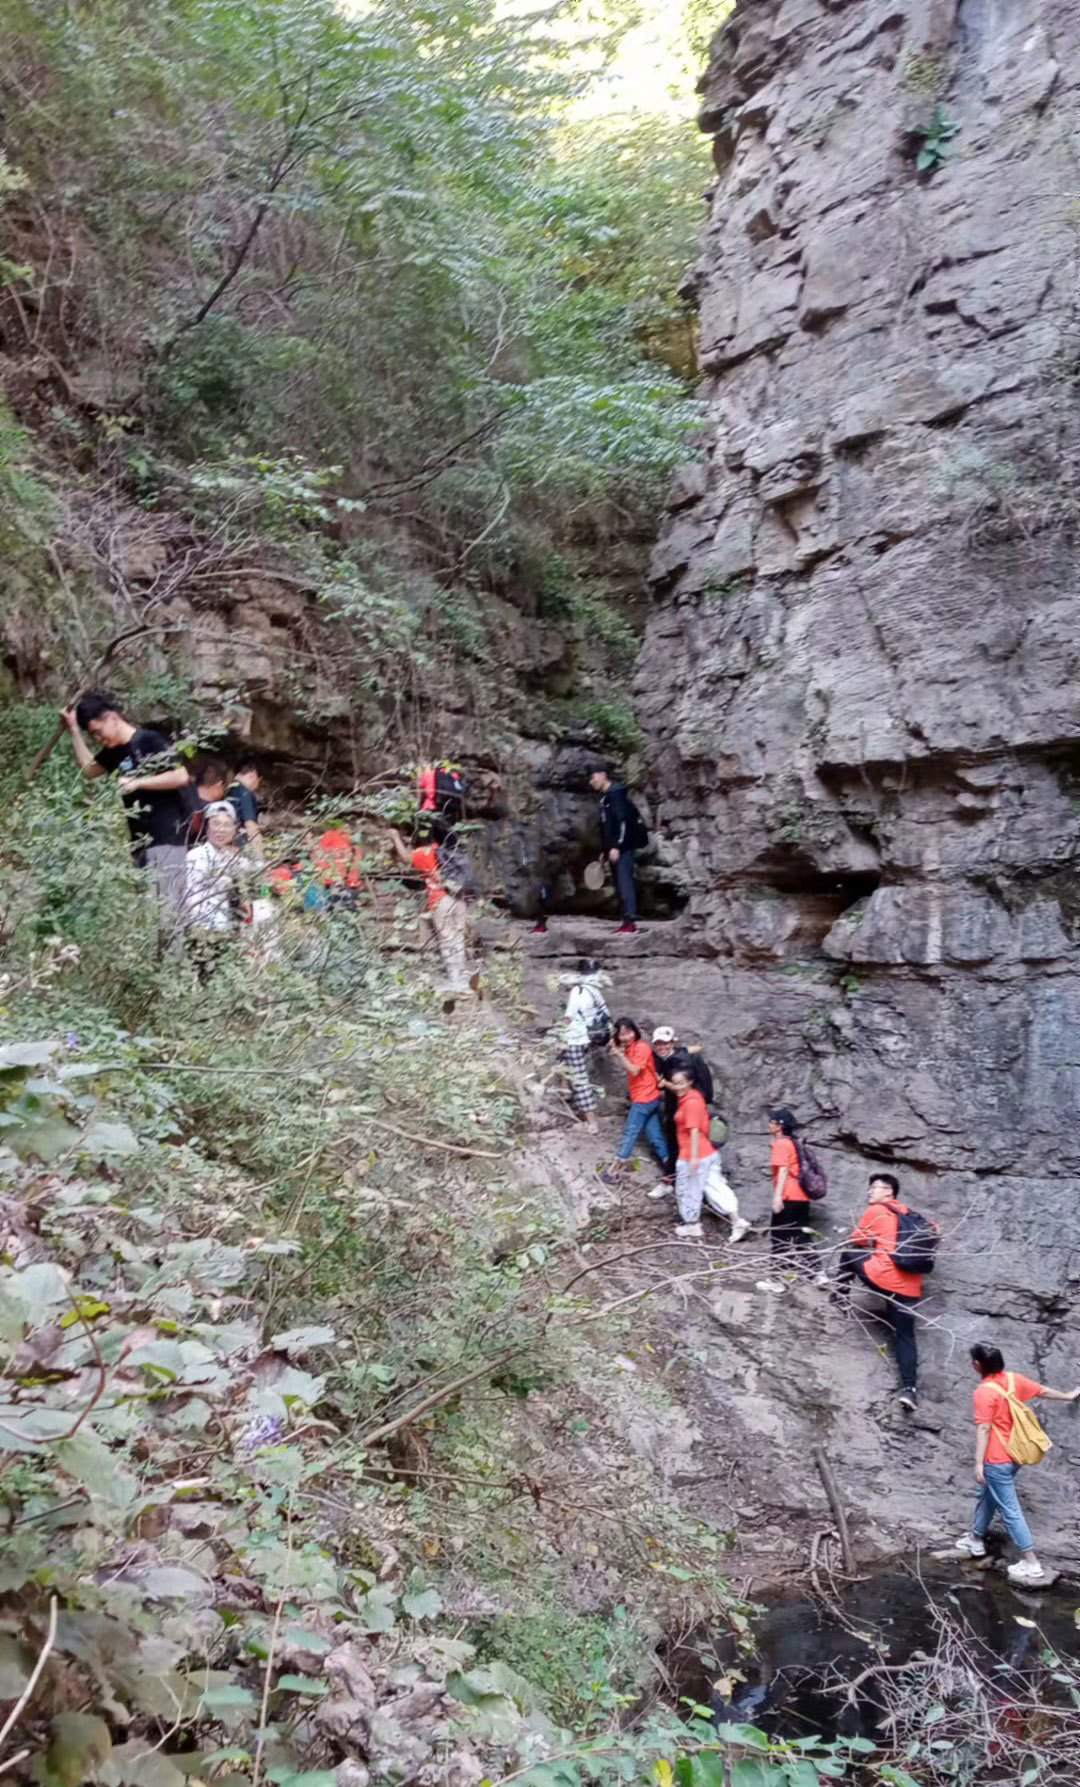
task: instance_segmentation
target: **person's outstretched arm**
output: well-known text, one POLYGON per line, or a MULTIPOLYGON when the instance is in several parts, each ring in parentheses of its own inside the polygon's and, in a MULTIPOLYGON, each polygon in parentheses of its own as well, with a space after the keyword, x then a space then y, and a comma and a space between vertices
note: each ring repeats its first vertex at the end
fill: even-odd
POLYGON ((399 831, 394 827, 389 827, 389 834, 394 852, 400 862, 406 867, 412 869, 412 856, 399 831))
POLYGON ((1080 1387, 1067 1391, 1062 1391, 1043 1386, 1036 1393, 1036 1397, 1052 1401, 1073 1402, 1080 1399, 1080 1387))

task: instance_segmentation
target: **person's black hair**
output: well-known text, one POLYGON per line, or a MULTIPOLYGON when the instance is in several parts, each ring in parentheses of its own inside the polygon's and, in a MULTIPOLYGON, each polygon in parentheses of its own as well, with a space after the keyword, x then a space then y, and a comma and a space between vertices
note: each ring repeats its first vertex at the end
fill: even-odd
POLYGON ((597 974, 599 971, 597 962, 591 958, 580 958, 577 964, 577 971, 578 975, 583 977, 597 974))
POLYGON ((785 1136, 792 1137, 799 1126, 798 1121, 793 1112, 788 1107, 776 1107, 768 1111, 768 1119, 778 1123, 785 1136))
POLYGON ((875 1171, 870 1174, 868 1183, 872 1185, 876 1182, 885 1183, 890 1186, 893 1196, 898 1198, 900 1189, 899 1180, 895 1175, 884 1171, 875 1171))
POLYGON ((635 1040, 640 1042, 642 1033, 638 1025, 628 1017, 621 1017, 616 1020, 614 1027, 614 1033, 616 1038, 621 1028, 625 1027, 629 1028, 633 1031, 635 1040))
POLYGON ((607 775, 610 779, 614 779, 615 773, 614 767, 609 761, 603 760, 596 760, 590 766, 588 772, 588 777, 591 778, 594 774, 601 773, 607 775))
POLYGON ((242 774, 251 772, 262 773, 260 761, 253 755, 249 754, 240 758, 237 763, 234 774, 238 776, 242 774))
POLYGON ((76 705, 76 718, 81 729, 86 730, 90 722, 109 712, 121 712, 116 698, 104 691, 90 690, 81 695, 76 705))
POLYGON ((984 1377, 1004 1371, 1005 1363, 1000 1349, 987 1343, 975 1343, 970 1350, 970 1356, 980 1373, 984 1377))
POLYGON ((439 847, 457 848, 459 841, 453 828, 445 819, 425 811, 418 815, 414 836, 421 843, 432 843, 439 847))
POLYGON ((198 763, 195 770, 195 782, 197 786, 207 781, 220 782, 224 784, 228 781, 228 768, 220 758, 207 758, 198 763))

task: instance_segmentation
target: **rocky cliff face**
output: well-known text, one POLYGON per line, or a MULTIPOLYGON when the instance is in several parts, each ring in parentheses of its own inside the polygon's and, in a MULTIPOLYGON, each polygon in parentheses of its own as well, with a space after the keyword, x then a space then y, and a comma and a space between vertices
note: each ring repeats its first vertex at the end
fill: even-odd
MULTIPOLYGON (((632 970, 638 1006, 701 1033, 717 1063, 740 1133, 738 1172, 764 1208, 763 1106, 783 1098, 831 1145, 834 1219, 856 1204, 872 1161, 894 1163, 915 1203, 942 1216, 948 1237, 924 1341, 928 1401, 944 1435, 918 1440, 920 1472, 895 1473, 911 1452, 864 1416, 891 1373, 820 1315, 780 1322, 764 1366, 748 1364, 742 1342, 762 1350, 762 1311, 729 1309, 727 1418, 769 1435, 790 1473, 813 1430, 833 1434, 860 1507, 928 1530, 961 1512, 969 1481, 967 1341, 993 1333, 1020 1367, 1075 1382, 1080 1076, 1080 718, 1077 512, 1080 457, 1079 156, 1080 5, 1039 0, 742 0, 713 45, 702 120, 714 137, 718 178, 697 270, 708 430, 701 460, 680 475, 654 565, 656 599, 636 683, 670 861, 692 894, 679 941, 706 959, 673 962, 655 933, 632 970), (763 1368, 787 1378, 787 1399, 764 1394, 763 1368)), ((1062 1545, 1076 1541, 1065 1462, 1038 1487, 1062 1545)))

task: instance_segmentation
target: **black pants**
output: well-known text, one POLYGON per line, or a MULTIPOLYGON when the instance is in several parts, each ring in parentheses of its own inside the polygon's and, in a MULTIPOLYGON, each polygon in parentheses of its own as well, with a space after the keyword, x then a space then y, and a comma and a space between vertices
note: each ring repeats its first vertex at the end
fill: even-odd
POLYGON ((623 914, 624 921, 635 922, 637 915, 637 899, 634 875, 635 852, 631 850, 623 850, 613 866, 615 883, 623 914))
POLYGON ((781 1212, 773 1212, 771 1219, 771 1249, 774 1254, 804 1252, 812 1246, 813 1238, 809 1226, 810 1203, 799 1200, 783 1202, 781 1212))
POLYGON ((839 1262, 838 1278, 842 1285, 856 1278, 876 1295, 881 1305, 878 1313, 890 1330, 893 1350, 903 1388, 914 1389, 917 1383, 917 1346, 915 1334, 915 1315, 920 1299, 882 1290, 866 1275, 866 1261, 873 1256, 869 1251, 850 1248, 842 1251, 839 1262))

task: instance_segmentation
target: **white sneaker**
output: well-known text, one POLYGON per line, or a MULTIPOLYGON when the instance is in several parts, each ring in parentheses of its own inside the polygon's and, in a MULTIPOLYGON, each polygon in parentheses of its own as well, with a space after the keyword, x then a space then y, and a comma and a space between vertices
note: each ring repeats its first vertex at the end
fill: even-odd
POLYGON ((817 1274, 814 1279, 814 1286, 819 1289, 828 1291, 831 1287, 831 1281, 827 1273, 823 1271, 817 1274))
POLYGON ((658 1200, 669 1195, 674 1188, 665 1182, 661 1182, 656 1185, 647 1193, 647 1197, 651 1200, 658 1200))
POLYGON ((750 1231, 751 1225, 748 1219, 740 1216, 735 1218, 732 1224, 731 1237, 732 1243, 737 1243, 750 1231))
POLYGON ((984 1558, 986 1554, 986 1548, 983 1540, 970 1533, 966 1533, 955 1542, 955 1549, 973 1558, 984 1558))
POLYGON ((705 1234, 701 1222, 684 1224, 676 1225, 674 1232, 677 1236, 687 1239, 702 1239, 705 1234))
POLYGON ((1047 1581, 1047 1573, 1037 1560, 1021 1560, 1008 1566, 1007 1573, 1009 1577, 1013 1582, 1029 1586, 1035 1586, 1047 1581))

